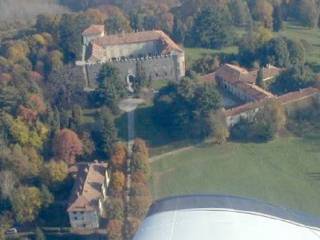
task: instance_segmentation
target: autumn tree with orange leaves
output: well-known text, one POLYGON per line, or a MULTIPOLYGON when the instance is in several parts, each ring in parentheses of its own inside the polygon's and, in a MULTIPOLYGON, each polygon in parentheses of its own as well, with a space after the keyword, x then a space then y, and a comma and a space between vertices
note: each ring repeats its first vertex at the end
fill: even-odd
POLYGON ((107 228, 108 239, 111 240, 123 240, 123 222, 119 220, 113 220, 109 221, 107 228))
POLYGON ((119 144, 116 144, 113 152, 114 152, 111 159, 112 165, 113 168, 119 170, 123 170, 125 166, 127 158, 127 149, 125 145, 121 143, 117 143, 119 144))
POLYGON ((83 146, 81 141, 76 133, 69 129, 62 129, 57 135, 55 139, 54 146, 54 150, 56 159, 64 161, 69 165, 75 164, 77 156, 81 155, 83 150, 83 146))

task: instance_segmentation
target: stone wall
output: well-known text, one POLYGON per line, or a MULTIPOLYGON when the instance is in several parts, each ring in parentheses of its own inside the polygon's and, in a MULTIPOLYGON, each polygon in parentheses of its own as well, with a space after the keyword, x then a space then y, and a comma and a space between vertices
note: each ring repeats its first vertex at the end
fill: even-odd
MULTIPOLYGON (((147 79, 154 81, 161 80, 176 81, 180 80, 180 66, 178 56, 173 55, 169 55, 165 56, 161 56, 149 57, 137 59, 126 59, 115 61, 106 62, 112 65, 119 69, 120 73, 120 77, 126 82, 128 75, 136 76, 137 64, 140 63, 146 74, 147 79)), ((86 65, 87 72, 89 84, 89 88, 97 88, 96 78, 102 66, 102 63, 98 63, 96 64, 86 65)))

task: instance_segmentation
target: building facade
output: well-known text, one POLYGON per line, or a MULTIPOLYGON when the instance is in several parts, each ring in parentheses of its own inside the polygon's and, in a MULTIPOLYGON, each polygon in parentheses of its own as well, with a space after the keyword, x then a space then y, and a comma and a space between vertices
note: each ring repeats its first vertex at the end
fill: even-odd
MULTIPOLYGON (((271 99, 278 101, 283 106, 287 113, 289 115, 297 111, 305 108, 316 102, 316 103, 320 103, 320 90, 316 88, 311 87, 292 92, 279 96, 274 95, 270 92, 267 91, 256 85, 256 80, 258 72, 258 69, 248 70, 238 66, 230 64, 225 64, 215 71, 202 77, 203 82, 215 82, 222 89, 243 102, 241 105, 233 108, 227 109, 225 111, 226 120, 228 127, 232 127, 242 119, 252 120, 263 106, 271 99)), ((269 65, 262 69, 263 73, 263 81, 266 82, 275 78, 282 70, 282 69, 269 65)))
POLYGON ((171 40, 169 36, 162 31, 152 31, 125 33, 114 35, 105 35, 104 29, 102 25, 92 25, 82 33, 83 41, 83 56, 82 61, 77 61, 77 65, 83 67, 88 83, 88 87, 95 88, 96 86, 95 80, 102 64, 109 63, 119 69, 121 79, 129 84, 131 80, 138 74, 139 69, 144 71, 147 80, 152 81, 163 80, 174 81, 178 81, 185 76, 185 54, 183 49, 171 40))
POLYGON ((110 181, 107 169, 107 164, 95 162, 96 163, 82 164, 78 164, 77 169, 77 176, 72 193, 70 198, 69 205, 67 210, 71 227, 75 229, 95 229, 99 227, 100 218, 105 216, 105 213, 103 203, 107 197, 107 189, 110 181))

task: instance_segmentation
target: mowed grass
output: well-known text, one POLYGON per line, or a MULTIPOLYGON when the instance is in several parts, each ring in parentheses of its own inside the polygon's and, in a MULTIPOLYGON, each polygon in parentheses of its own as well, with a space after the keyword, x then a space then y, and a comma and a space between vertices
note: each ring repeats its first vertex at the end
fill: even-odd
POLYGON ((191 67, 194 63, 196 61, 204 56, 208 54, 216 54, 220 53, 231 54, 237 54, 238 52, 238 47, 234 46, 229 46, 231 47, 228 47, 220 49, 216 49, 198 48, 185 48, 186 60, 186 65, 189 67, 191 67))
POLYGON ((259 144, 253 143, 228 143, 224 145, 209 145, 192 149, 172 156, 166 157, 152 163, 153 174, 151 183, 155 199, 175 195, 201 193, 224 194, 243 196, 258 199, 282 206, 307 212, 320 215, 320 134, 316 136, 311 136, 303 138, 291 137, 280 138, 268 143, 259 144))

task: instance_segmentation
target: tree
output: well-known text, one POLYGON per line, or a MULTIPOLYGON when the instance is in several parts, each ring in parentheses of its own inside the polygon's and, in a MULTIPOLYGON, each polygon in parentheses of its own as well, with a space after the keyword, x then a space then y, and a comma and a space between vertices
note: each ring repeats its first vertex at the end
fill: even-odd
POLYGON ((106 30, 108 34, 115 34, 123 32, 127 32, 131 31, 130 24, 128 20, 122 15, 116 15, 109 17, 105 22, 106 30))
POLYGON ((55 161, 51 160, 50 162, 45 164, 41 173, 41 177, 44 183, 48 184, 49 185, 55 185, 59 184, 65 180, 67 178, 68 174, 68 167, 66 163, 62 161, 55 161))
POLYGON ((215 85, 210 83, 206 83, 202 85, 201 85, 196 89, 194 98, 194 102, 196 110, 203 113, 209 113, 210 111, 214 111, 218 110, 221 106, 221 101, 222 103, 221 97, 215 85))
POLYGON ((265 45, 260 54, 261 62, 265 65, 269 63, 275 65, 279 67, 287 67, 289 64, 289 53, 285 39, 281 37, 279 37, 273 39, 266 44, 265 45))
POLYGON ((251 138, 258 140, 267 141, 273 139, 281 129, 283 129, 286 123, 286 115, 283 107, 279 101, 275 100, 269 100, 259 111, 254 118, 253 123, 250 130, 251 138))
POLYGON ((54 197, 49 190, 47 186, 42 184, 41 187, 41 193, 42 203, 43 207, 47 208, 52 202, 53 204, 54 198, 54 197))
POLYGON ((135 139, 134 142, 132 149, 133 152, 136 153, 142 153, 147 159, 149 156, 149 151, 148 149, 145 141, 141 139, 135 139))
POLYGON ((137 218, 129 217, 131 218, 128 218, 125 224, 126 228, 125 229, 125 234, 128 240, 129 239, 133 239, 133 238, 135 234, 138 230, 141 223, 141 221, 137 218))
POLYGON ((211 56, 213 55, 206 54, 201 58, 195 61, 195 62, 192 67, 192 69, 198 73, 204 74, 208 73, 213 72, 219 68, 220 64, 220 60, 218 56, 217 55, 211 56))
POLYGON ((289 58, 291 65, 303 65, 305 62, 305 50, 301 42, 290 39, 286 39, 288 49, 289 53, 289 58))
POLYGON ((257 73, 256 81, 256 85, 257 85, 262 88, 265 88, 264 80, 262 79, 264 79, 263 72, 263 68, 260 67, 257 73))
POLYGON ((287 93, 292 91, 296 91, 303 88, 313 85, 313 84, 315 80, 315 75, 311 69, 309 67, 301 65, 295 65, 280 73, 280 74, 276 79, 276 80, 271 86, 272 91, 273 91, 279 94, 287 93))
POLYGON ((147 184, 147 178, 143 171, 136 171, 131 174, 131 179, 132 183, 138 183, 147 184))
POLYGON ((112 166, 115 169, 120 170, 124 170, 127 159, 127 149, 125 145, 120 143, 119 143, 115 145, 113 152, 113 154, 111 158, 112 166))
POLYGON ((120 80, 119 73, 118 69, 111 65, 107 63, 104 63, 97 77, 97 82, 99 83, 99 87, 98 91, 103 95, 103 101, 106 106, 108 106, 113 110, 117 109, 117 105, 119 100, 125 95, 126 89, 124 81, 120 80))
POLYGON ((154 100, 154 119, 156 123, 168 130, 168 133, 175 138, 191 137, 193 138, 202 139, 210 135, 210 132, 206 123, 207 118, 210 112, 214 112, 221 107, 221 97, 214 84, 208 83, 198 82, 197 76, 191 76, 191 78, 187 77, 183 79, 177 84, 172 84, 160 90, 154 100))
POLYGON ((117 220, 122 221, 124 218, 124 214, 125 208, 123 200, 121 197, 112 197, 108 199, 107 204, 107 217, 109 221, 113 220, 117 220))
POLYGON ((112 195, 116 195, 120 193, 124 190, 126 181, 126 178, 123 172, 119 171, 114 171, 116 172, 112 172, 111 177, 110 185, 109 190, 112 195))
POLYGON ((251 17, 249 9, 246 1, 238 0, 231 0, 229 3, 229 8, 231 13, 232 19, 233 24, 237 26, 242 27, 247 25, 251 19, 251 17))
POLYGON ((33 148, 29 147, 23 148, 20 145, 16 144, 9 148, 5 148, 0 151, 1 162, 6 168, 11 170, 16 173, 18 178, 29 178, 34 177, 38 175, 42 166, 42 160, 38 154, 33 148))
POLYGON ((185 39, 186 31, 185 27, 180 19, 176 16, 174 18, 174 22, 172 35, 175 42, 179 43, 183 43, 185 39))
POLYGON ((240 122, 235 125, 232 129, 232 136, 237 139, 259 141, 259 142, 272 140, 277 135, 279 131, 285 127, 286 121, 286 114, 284 109, 281 103, 276 100, 272 99, 264 103, 264 104, 259 110, 253 118, 254 119, 241 119, 240 122))
POLYGON ((100 130, 96 132, 95 136, 95 140, 97 144, 99 152, 104 155, 107 156, 111 156, 113 148, 117 141, 118 140, 117 135, 117 131, 115 127, 114 118, 110 110, 108 109, 102 109, 100 116, 100 130))
POLYGON ((46 240, 46 237, 40 227, 36 227, 35 234, 35 240, 46 240))
POLYGON ((63 14, 60 21, 59 26, 58 36, 59 40, 59 45, 63 49, 65 57, 67 61, 72 61, 80 58, 82 44, 81 35, 82 31, 87 28, 90 24, 90 20, 83 15, 79 14, 78 15, 74 14, 63 14))
POLYGON ((275 32, 279 32, 283 28, 282 13, 281 6, 277 4, 274 8, 273 13, 273 29, 275 32))
POLYGON ((131 217, 134 217, 139 219, 143 219, 145 215, 146 215, 150 205, 151 205, 151 198, 149 197, 145 197, 132 197, 130 198, 129 207, 129 213, 131 217))
POLYGON ((83 119, 83 114, 81 106, 77 104, 75 104, 72 108, 72 110, 70 122, 71 128, 75 130, 75 131, 80 130, 83 119))
POLYGON ((214 141, 215 142, 219 144, 225 143, 229 137, 230 133, 229 134, 229 129, 227 125, 226 118, 223 112, 221 111, 219 111, 215 113, 211 113, 210 115, 212 126, 213 129, 212 129, 214 141))
POLYGON ((259 51, 265 43, 269 42, 272 38, 272 33, 269 29, 262 27, 257 28, 254 32, 253 27, 249 27, 248 31, 240 41, 239 46, 239 57, 241 65, 252 67, 254 62, 255 61, 262 56, 257 56, 259 55, 259 51))
POLYGON ((134 183, 134 181, 131 185, 130 194, 131 196, 142 197, 150 197, 151 195, 151 193, 147 185, 148 184, 140 183, 134 183))
POLYGON ((79 138, 76 133, 69 129, 62 129, 57 135, 55 139, 55 142, 54 146, 55 154, 57 159, 65 161, 68 165, 70 165, 74 164, 77 156, 82 154, 83 147, 81 142, 79 138))
POLYGON ((4 240, 6 239, 5 234, 6 230, 8 230, 11 226, 13 223, 12 218, 10 214, 11 213, 6 212, 2 212, 0 216, 0 240, 4 240))
POLYGON ((20 188, 16 189, 11 199, 12 206, 17 222, 21 223, 30 222, 34 220, 37 216, 42 206, 42 202, 41 193, 36 187, 18 187, 20 188))
MULTIPOLYGON (((17 186, 18 180, 13 172, 14 171, 7 170, 3 170, 1 171, 0 172, 0 194, 1 198, 3 198, 7 199, 12 197, 12 194, 17 186)), ((1 167, 2 165, 2 163, 0 163, 1 167)))
POLYGON ((188 32, 188 37, 187 41, 188 45, 196 47, 213 48, 220 48, 229 44, 230 44, 232 34, 230 26, 230 22, 226 13, 225 10, 216 8, 205 8, 198 14, 194 21, 194 23, 189 33, 188 32))
POLYGON ((108 239, 113 240, 122 240, 123 238, 123 225, 122 221, 118 220, 110 220, 107 227, 107 231, 108 239))
POLYGON ((87 160, 91 158, 92 158, 92 154, 96 151, 96 147, 95 144, 92 139, 90 134, 88 132, 84 132, 80 135, 80 139, 82 143, 83 147, 83 153, 80 159, 87 160))
POLYGON ((297 2, 298 6, 296 13, 298 18, 303 25, 306 26, 313 28, 316 27, 319 19, 319 6, 317 5, 318 3, 314 0, 302 0, 297 2))
POLYGON ((266 0, 256 0, 258 1, 253 1, 255 2, 253 11, 253 15, 254 19, 258 20, 262 22, 264 27, 271 29, 272 28, 273 18, 272 19, 273 8, 272 4, 266 0))

